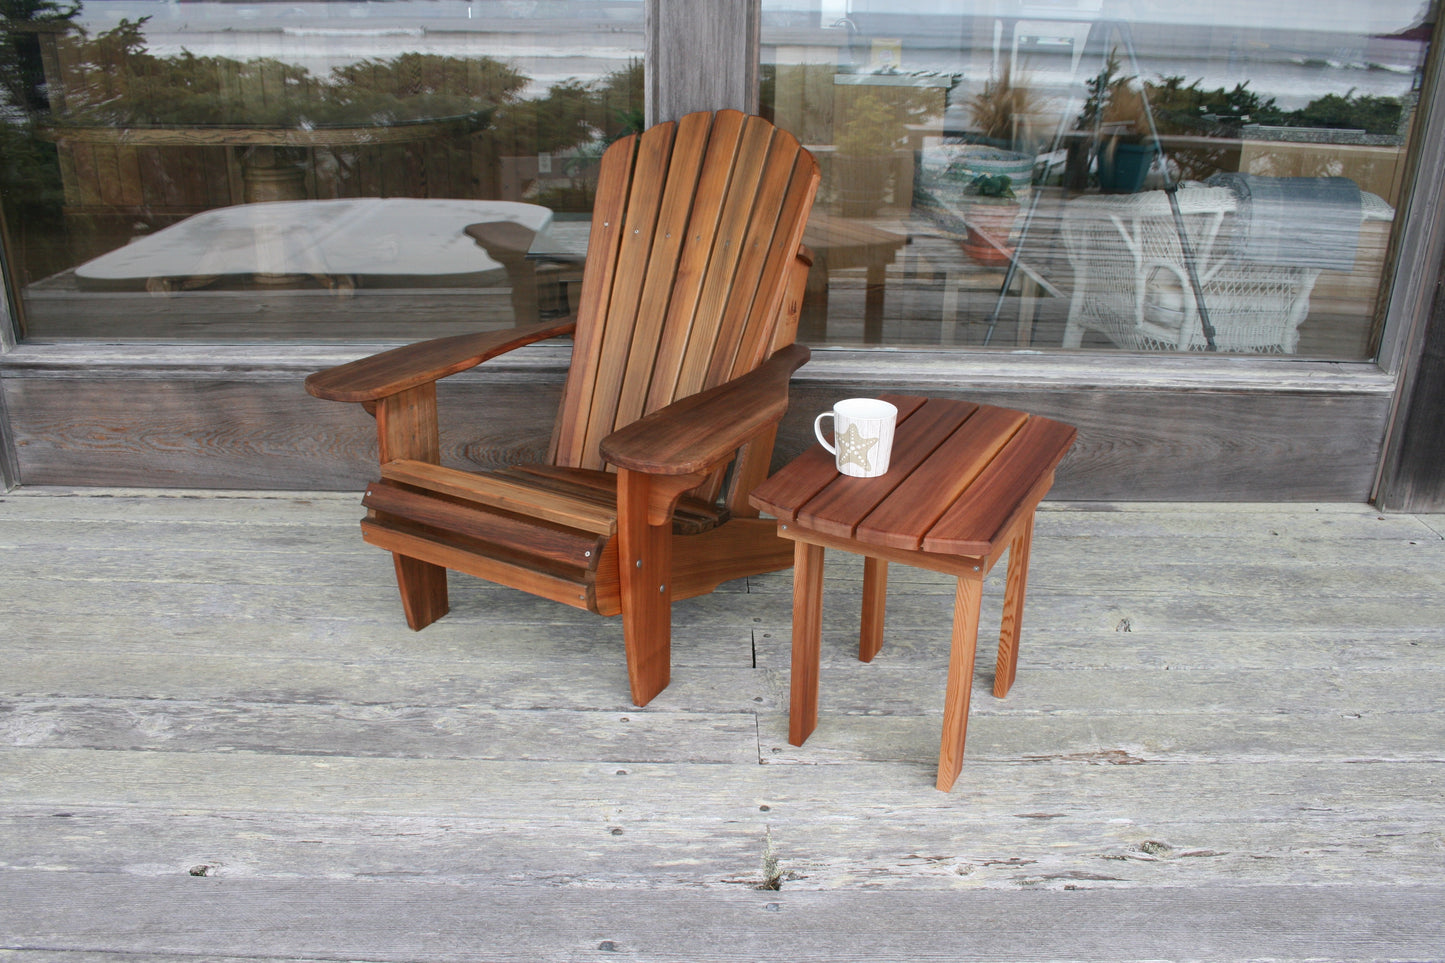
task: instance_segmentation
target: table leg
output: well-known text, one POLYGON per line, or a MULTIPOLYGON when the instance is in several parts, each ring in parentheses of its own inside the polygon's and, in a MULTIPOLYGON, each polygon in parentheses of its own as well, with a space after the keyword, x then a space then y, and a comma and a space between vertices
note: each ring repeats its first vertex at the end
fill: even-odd
POLYGON ((1015 679, 1032 534, 1034 525, 1034 517, 1031 512, 1010 544, 1007 564, 1004 606, 993 693, 995 697, 1001 698, 1007 695, 1015 679))
POLYGON ((955 345, 957 341, 959 284, 957 276, 951 274, 946 276, 942 302, 941 344, 947 346, 955 345))
POLYGON ((861 623, 858 660, 870 663, 881 649, 885 616, 888 563, 884 560, 865 556, 861 623))
POLYGON ((1021 287, 1019 314, 1016 332, 1016 347, 1029 347, 1032 342, 1032 335, 1037 303, 1041 290, 1037 282, 1025 274, 1021 287))
POLYGON ((943 727, 936 788, 946 792, 951 789, 961 770, 963 759, 979 624, 983 579, 979 576, 959 577, 956 591, 952 640, 945 701, 943 727))
POLYGON ((878 344, 882 342, 883 315, 886 285, 886 264, 870 263, 866 270, 864 324, 864 344, 878 344))
POLYGON ((817 724, 824 549, 820 546, 796 540, 795 545, 789 723, 789 743, 801 747, 817 724))
POLYGON ((469 226, 463 230, 494 260, 501 264, 510 284, 515 323, 519 325, 536 323, 540 319, 538 293, 535 265, 527 256, 536 234, 532 229, 512 222, 485 222, 469 226))
POLYGON ((807 277, 804 297, 797 334, 798 339, 806 343, 821 343, 827 340, 827 321, 829 298, 829 277, 826 256, 823 252, 815 250, 813 263, 807 277))

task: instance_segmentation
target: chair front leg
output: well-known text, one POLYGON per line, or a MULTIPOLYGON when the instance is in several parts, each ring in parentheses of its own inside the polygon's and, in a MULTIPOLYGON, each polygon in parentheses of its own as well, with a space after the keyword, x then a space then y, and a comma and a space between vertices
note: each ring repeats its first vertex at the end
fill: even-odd
MULTIPOLYGON (((377 423, 379 459, 383 465, 399 459, 408 459, 435 464, 440 462, 435 382, 430 382, 381 399, 373 409, 377 423)), ((418 631, 445 615, 449 609, 447 571, 445 567, 393 552, 395 572, 407 623, 412 630, 418 631)))
POLYGON ((663 477, 620 468, 618 484, 618 524, 621 606, 631 692, 635 705, 644 706, 667 686, 670 680, 670 611, 672 595, 672 513, 680 496, 707 477, 707 472, 663 477))
POLYGON ((654 525, 649 522, 647 507, 651 499, 651 476, 623 469, 619 473, 618 492, 619 514, 618 526, 621 601, 624 637, 631 693, 635 705, 644 706, 670 682, 670 616, 671 524, 654 525))

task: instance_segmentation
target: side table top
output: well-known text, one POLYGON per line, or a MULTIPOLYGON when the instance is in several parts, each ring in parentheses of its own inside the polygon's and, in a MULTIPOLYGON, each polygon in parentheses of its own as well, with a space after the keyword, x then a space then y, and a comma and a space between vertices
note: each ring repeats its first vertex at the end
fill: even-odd
POLYGON ((886 548, 979 558, 993 554, 1019 512, 1036 504, 1052 485, 1054 470, 1075 441, 1076 429, 1063 423, 1009 409, 967 402, 911 396, 884 395, 900 412, 888 473, 876 478, 854 478, 837 472, 833 455, 817 443, 751 492, 752 505, 804 530, 886 548))

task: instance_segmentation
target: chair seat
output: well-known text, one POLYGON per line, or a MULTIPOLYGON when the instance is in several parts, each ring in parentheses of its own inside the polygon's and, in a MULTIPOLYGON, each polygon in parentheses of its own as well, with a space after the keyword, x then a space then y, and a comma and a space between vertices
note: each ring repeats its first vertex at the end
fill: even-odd
MULTIPOLYGON (((490 507, 603 535, 614 535, 617 522, 617 474, 609 471, 555 466, 541 463, 521 464, 484 472, 473 472, 402 459, 381 466, 383 480, 416 489, 448 495, 467 503, 490 507)), ((727 511, 701 499, 683 495, 676 509, 673 522, 676 535, 700 534, 725 522, 728 516, 727 511)))
MULTIPOLYGON (((617 474, 604 471, 531 464, 478 473, 400 459, 382 466, 382 479, 369 486, 362 501, 370 514, 361 524, 367 541, 392 551, 405 551, 415 557, 502 582, 528 581, 530 589, 560 602, 606 614, 617 614, 617 474)), ((674 535, 698 535, 721 526, 728 519, 727 511, 694 497, 683 496, 673 517, 674 535)))

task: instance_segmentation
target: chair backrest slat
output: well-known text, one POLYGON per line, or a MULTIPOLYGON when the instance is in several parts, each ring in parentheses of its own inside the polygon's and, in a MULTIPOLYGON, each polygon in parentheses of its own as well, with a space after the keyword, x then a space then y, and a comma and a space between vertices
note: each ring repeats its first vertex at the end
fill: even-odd
POLYGON ((719 350, 725 315, 739 278, 739 268, 747 230, 756 217, 776 217, 776 211, 759 211, 757 196, 774 127, 760 118, 751 117, 746 125, 721 211, 707 264, 703 291, 689 325, 678 325, 679 339, 686 328, 686 347, 676 360, 676 376, 668 383, 674 359, 660 357, 648 403, 649 412, 705 388, 707 370, 715 351, 719 350))
POLYGON ((817 184, 817 164, 794 138, 762 119, 728 110, 690 115, 609 148, 604 158, 578 315, 576 343, 551 454, 556 465, 603 468, 598 446, 607 434, 662 406, 754 369, 774 348, 788 276, 817 184))
POLYGON ((686 230, 686 235, 660 337, 651 358, 643 357, 639 359, 651 372, 643 413, 653 411, 674 397, 678 372, 689 349, 689 341, 696 318, 704 311, 703 304, 724 205, 732 182, 743 137, 743 115, 732 111, 723 111, 714 119, 686 230))
POLYGON ((708 153, 711 116, 705 113, 689 114, 680 121, 668 174, 652 257, 634 328, 625 377, 617 402, 615 424, 625 425, 643 415, 652 380, 653 370, 672 300, 687 295, 676 286, 684 246, 689 236, 689 222, 708 153))
MULTIPOLYGON (((628 364, 644 286, 648 279, 655 237, 676 127, 672 122, 650 128, 640 140, 633 164, 632 181, 622 222, 618 261, 612 279, 612 291, 605 312, 598 312, 595 326, 601 329, 601 349, 597 354, 595 378, 582 441, 582 452, 593 452, 617 421, 617 403, 628 372, 628 364)), ((598 461, 584 461, 581 467, 598 468, 598 461)))
POLYGON ((718 349, 712 352, 703 387, 710 387, 752 370, 766 358, 763 348, 782 303, 788 266, 800 242, 806 214, 798 210, 795 197, 790 207, 789 188, 795 176, 799 153, 797 145, 780 136, 772 141, 763 180, 760 184, 756 202, 757 212, 742 245, 743 249, 718 341, 718 349), (795 231, 788 231, 789 218, 798 222, 795 231))
POLYGON ((551 443, 550 460, 559 465, 578 465, 587 427, 585 416, 594 388, 602 342, 602 326, 587 322, 599 311, 605 312, 611 297, 613 276, 618 258, 618 244, 622 231, 620 215, 624 210, 632 178, 632 162, 638 137, 631 135, 614 143, 604 155, 600 168, 588 245, 588 259, 581 287, 577 327, 574 336, 573 355, 551 443))

